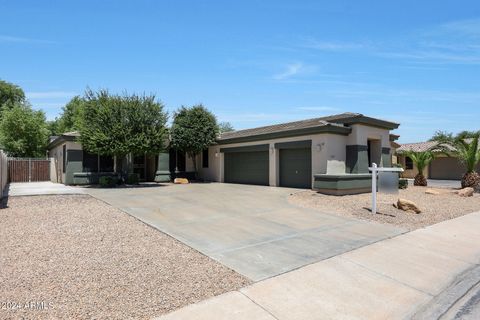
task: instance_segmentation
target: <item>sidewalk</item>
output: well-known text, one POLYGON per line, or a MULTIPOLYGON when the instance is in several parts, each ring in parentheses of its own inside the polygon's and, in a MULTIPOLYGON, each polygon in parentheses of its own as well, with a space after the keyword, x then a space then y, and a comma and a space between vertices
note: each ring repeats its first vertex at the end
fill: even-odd
POLYGON ((185 319, 277 319, 281 320, 294 319, 404 319, 413 317, 438 297, 466 271, 479 266, 480 260, 480 211, 373 244, 302 268, 291 272, 256 283, 239 291, 227 293, 199 303, 191 305, 159 318, 164 320, 185 319))
POLYGON ((51 181, 45 181, 43 182, 21 182, 11 183, 6 187, 5 192, 5 196, 22 196, 45 195, 54 195, 77 194, 85 194, 85 189, 78 187, 67 186, 63 184, 50 182, 51 181))

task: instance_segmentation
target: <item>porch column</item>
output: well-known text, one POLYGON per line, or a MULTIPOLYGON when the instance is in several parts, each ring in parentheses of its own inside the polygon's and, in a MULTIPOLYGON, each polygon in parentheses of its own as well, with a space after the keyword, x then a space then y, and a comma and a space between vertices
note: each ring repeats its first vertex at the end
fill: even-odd
POLYGON ((169 182, 171 181, 170 168, 169 169, 170 161, 170 156, 168 150, 167 152, 163 152, 158 155, 157 171, 155 172, 155 176, 154 181, 157 182, 169 182))
POLYGON ((368 166, 369 166, 368 159, 368 146, 364 145, 346 145, 346 173, 369 173, 368 166))

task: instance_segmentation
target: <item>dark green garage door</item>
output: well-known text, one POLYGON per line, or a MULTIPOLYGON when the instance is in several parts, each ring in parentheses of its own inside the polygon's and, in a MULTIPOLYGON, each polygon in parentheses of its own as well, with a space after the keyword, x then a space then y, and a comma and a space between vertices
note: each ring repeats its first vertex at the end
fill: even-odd
POLYGON ((269 155, 268 151, 250 151, 246 152, 230 152, 224 154, 224 182, 229 183, 251 184, 258 185, 269 185, 269 155))
POLYGON ((279 159, 280 161, 280 186, 285 187, 302 188, 306 188, 310 189, 312 184, 311 163, 311 148, 297 148, 293 149, 280 149, 279 159))

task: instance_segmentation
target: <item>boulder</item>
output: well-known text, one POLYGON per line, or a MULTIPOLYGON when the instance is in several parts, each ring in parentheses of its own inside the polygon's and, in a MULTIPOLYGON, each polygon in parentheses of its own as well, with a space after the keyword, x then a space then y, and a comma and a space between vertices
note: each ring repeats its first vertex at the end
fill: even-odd
POLYGON ((469 197, 473 196, 474 192, 474 189, 470 187, 466 187, 468 188, 464 188, 458 191, 458 195, 462 197, 469 197))
POLYGON ((439 195, 442 193, 438 190, 434 189, 426 189, 425 194, 435 195, 439 195))
POLYGON ((421 211, 417 205, 413 202, 409 200, 399 198, 396 204, 394 204, 394 208, 395 206, 396 208, 407 212, 419 214, 421 211))
POLYGON ((174 180, 174 184, 187 184, 189 183, 188 179, 184 178, 175 178, 174 180))

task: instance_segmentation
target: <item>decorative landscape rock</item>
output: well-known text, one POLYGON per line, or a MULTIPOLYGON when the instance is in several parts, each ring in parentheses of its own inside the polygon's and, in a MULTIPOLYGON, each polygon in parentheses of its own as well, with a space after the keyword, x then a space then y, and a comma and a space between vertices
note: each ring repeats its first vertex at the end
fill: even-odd
POLYGON ((434 189, 426 189, 425 193, 427 194, 434 195, 439 195, 442 193, 438 190, 434 189))
POLYGON ((463 189, 462 189, 458 191, 458 195, 462 197, 472 197, 474 193, 474 189, 470 187, 468 187, 463 189))
POLYGON ((174 180, 174 184, 187 184, 189 183, 188 179, 184 178, 175 178, 174 180))
POLYGON ((417 205, 412 201, 404 199, 399 198, 396 204, 394 204, 394 208, 395 206, 396 208, 404 211, 418 214, 422 212, 421 211, 417 205))

